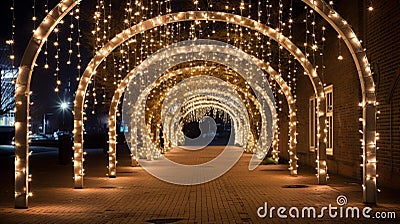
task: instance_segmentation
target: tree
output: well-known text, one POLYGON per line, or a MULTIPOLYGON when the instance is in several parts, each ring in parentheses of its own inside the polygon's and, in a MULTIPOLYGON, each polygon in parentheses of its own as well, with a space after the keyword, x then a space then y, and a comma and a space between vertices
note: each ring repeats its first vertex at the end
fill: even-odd
POLYGON ((2 45, 0 48, 0 79, 1 88, 0 97, 0 116, 4 115, 8 113, 14 109, 15 103, 14 95, 15 89, 15 79, 17 76, 17 69, 13 68, 11 61, 9 60, 9 56, 10 48, 6 45, 2 45))

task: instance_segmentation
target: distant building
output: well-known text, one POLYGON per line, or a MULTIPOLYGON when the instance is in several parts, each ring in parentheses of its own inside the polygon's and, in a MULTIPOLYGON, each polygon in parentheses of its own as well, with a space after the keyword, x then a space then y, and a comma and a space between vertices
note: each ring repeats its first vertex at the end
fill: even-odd
MULTIPOLYGON (((1 65, 0 64, 1 70, 0 68, 1 86, 1 102, 0 106, 2 111, 7 109, 2 107, 5 107, 14 100, 14 95, 15 85, 13 81, 14 80, 16 79, 18 73, 18 69, 3 69, 8 67, 1 65)), ((13 108, 12 110, 8 110, 5 114, 0 114, 0 126, 14 126, 15 118, 15 111, 13 108)))

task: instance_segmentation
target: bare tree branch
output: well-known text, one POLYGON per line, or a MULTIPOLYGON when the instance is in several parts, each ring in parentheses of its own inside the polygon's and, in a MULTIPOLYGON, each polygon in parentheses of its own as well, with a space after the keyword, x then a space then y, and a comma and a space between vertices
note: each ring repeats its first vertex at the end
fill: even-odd
POLYGON ((15 104, 14 95, 15 89, 14 80, 16 76, 16 70, 12 68, 12 64, 9 58, 10 50, 9 46, 2 44, 0 47, 0 85, 1 90, 0 95, 0 116, 8 113, 14 109, 15 104))

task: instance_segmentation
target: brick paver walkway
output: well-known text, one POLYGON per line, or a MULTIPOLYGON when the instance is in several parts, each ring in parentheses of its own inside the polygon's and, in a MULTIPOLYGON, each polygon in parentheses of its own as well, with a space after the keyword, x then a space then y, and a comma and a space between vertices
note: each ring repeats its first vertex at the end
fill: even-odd
MULTIPOLYGON (((286 165, 262 165, 252 172, 247 169, 250 155, 245 154, 231 170, 220 178, 204 184, 191 186, 182 186, 166 183, 152 176, 140 167, 129 167, 128 149, 119 149, 119 160, 118 177, 114 179, 106 178, 106 155, 100 150, 89 149, 85 164, 86 172, 85 189, 72 189, 72 166, 57 165, 57 153, 52 148, 35 153, 31 158, 31 171, 33 175, 32 190, 34 195, 31 199, 29 209, 19 210, 13 208, 13 157, 1 155, 0 160, 0 223, 298 223, 315 223, 317 219, 307 218, 295 219, 291 218, 283 219, 277 217, 276 210, 272 219, 268 217, 262 219, 257 216, 257 209, 267 201, 269 208, 283 206, 287 208, 294 206, 301 208, 305 206, 313 206, 319 209, 330 204, 337 207, 336 198, 340 195, 345 195, 348 200, 347 206, 366 207, 361 202, 362 193, 360 185, 351 180, 331 175, 330 185, 324 186, 316 185, 316 179, 311 169, 300 168, 300 175, 296 177, 290 177, 286 165), (284 188, 285 185, 308 185, 304 188, 284 188)), ((205 162, 218 153, 221 149, 217 147, 190 155, 187 151, 176 149, 167 156, 177 162, 185 160, 190 164, 205 162)), ((383 190, 380 196, 380 205, 373 207, 373 213, 377 211, 396 211, 399 217, 399 195, 389 190, 383 190)), ((326 212, 325 217, 317 220, 327 223, 359 223, 360 219, 330 218, 326 212)), ((399 218, 387 220, 378 219, 362 219, 363 223, 399 223, 399 218)))

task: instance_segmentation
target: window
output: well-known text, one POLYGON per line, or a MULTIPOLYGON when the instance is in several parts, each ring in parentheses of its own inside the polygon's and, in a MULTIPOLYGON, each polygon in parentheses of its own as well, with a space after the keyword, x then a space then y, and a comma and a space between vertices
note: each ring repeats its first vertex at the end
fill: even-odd
POLYGON ((311 151, 315 151, 316 143, 316 128, 317 124, 316 111, 316 101, 314 96, 311 96, 309 102, 309 150, 311 151))
POLYGON ((325 86, 326 102, 326 108, 327 114, 326 112, 327 126, 327 140, 326 151, 327 155, 333 155, 333 86, 331 85, 326 87, 325 86))
MULTIPOLYGON (((327 137, 326 151, 327 155, 333 155, 333 86, 331 85, 324 88, 326 96, 326 122, 327 134, 326 139, 327 137)), ((317 143, 317 119, 318 119, 316 110, 317 104, 316 100, 313 95, 309 100, 309 150, 314 151, 316 147, 317 143)))

